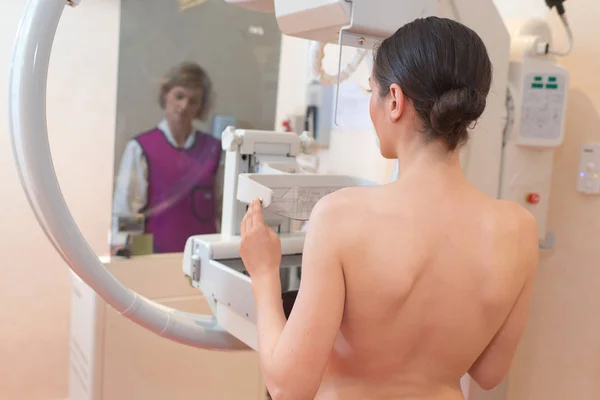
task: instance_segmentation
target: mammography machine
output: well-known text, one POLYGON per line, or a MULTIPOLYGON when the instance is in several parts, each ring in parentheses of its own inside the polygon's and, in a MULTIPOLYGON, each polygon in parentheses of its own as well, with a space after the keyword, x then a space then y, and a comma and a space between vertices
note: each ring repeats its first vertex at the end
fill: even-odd
MULTIPOLYGON (((282 286, 286 292, 296 291, 301 277, 300 264, 305 234, 292 222, 307 220, 313 205, 328 192, 344 187, 370 184, 354 177, 312 174, 302 171, 294 157, 311 150, 312 139, 309 132, 304 134, 226 129, 221 140, 226 153, 222 234, 198 236, 189 239, 183 256, 183 272, 193 286, 200 289, 209 302, 213 315, 194 315, 158 305, 124 286, 105 268, 83 238, 68 209, 57 182, 49 147, 45 115, 45 88, 52 41, 64 7, 65 0, 30 0, 19 30, 13 56, 10 91, 11 130, 14 155, 29 202, 48 238, 75 273, 123 316, 165 338, 199 348, 220 350, 257 349, 254 302, 249 277, 245 273, 238 251, 240 221, 250 200, 261 197, 268 221, 282 237, 282 286)), ((334 79, 321 72, 318 78, 328 84, 343 80, 369 50, 404 24, 420 17, 437 15, 455 19, 473 28, 484 40, 494 67, 494 80, 486 111, 472 134, 472 138, 461 159, 465 173, 472 183, 490 196, 516 201, 531 211, 538 220, 541 247, 551 246, 546 224, 554 148, 562 144, 569 77, 567 71, 556 64, 554 57, 564 55, 553 48, 548 27, 541 21, 504 22, 490 0, 223 0, 261 12, 274 12, 283 34, 324 43, 333 43, 359 49, 358 57, 334 79)), ((557 8, 570 35, 561 0, 547 4, 557 8)), ((68 0, 67 4, 77 6, 81 0, 68 0)))

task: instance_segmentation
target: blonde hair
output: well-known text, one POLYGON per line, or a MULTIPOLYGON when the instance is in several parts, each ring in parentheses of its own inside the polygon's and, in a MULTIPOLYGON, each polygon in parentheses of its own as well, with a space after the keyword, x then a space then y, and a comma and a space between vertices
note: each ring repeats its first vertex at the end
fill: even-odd
POLYGON ((168 92, 173 88, 177 86, 186 88, 201 89, 202 93, 201 107, 196 118, 199 119, 204 119, 209 112, 213 97, 212 90, 212 83, 207 73, 196 63, 186 61, 175 66, 170 69, 161 80, 159 94, 159 105, 164 111, 165 105, 165 98, 168 92))

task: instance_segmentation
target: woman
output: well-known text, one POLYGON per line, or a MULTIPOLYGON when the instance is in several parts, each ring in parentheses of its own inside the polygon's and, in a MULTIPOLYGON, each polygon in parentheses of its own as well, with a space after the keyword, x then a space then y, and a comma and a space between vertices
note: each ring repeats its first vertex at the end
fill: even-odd
POLYGON ((260 358, 264 379, 274 399, 463 399, 459 380, 467 373, 486 390, 497 386, 508 371, 523 330, 538 258, 537 226, 533 217, 517 204, 490 198, 473 187, 463 175, 459 160, 459 147, 468 140, 468 129, 483 113, 492 80, 492 66, 483 42, 474 31, 454 21, 433 17, 410 22, 382 43, 377 52, 372 73, 370 111, 384 158, 400 160, 398 181, 379 187, 343 189, 326 196, 314 209, 305 242, 301 286, 294 307, 287 322, 282 308, 279 268, 281 249, 277 235, 264 224, 260 202, 254 201, 242 223, 241 255, 252 280, 257 310, 260 358))
MULTIPOLYGON (((220 142, 209 135, 195 130, 192 123, 196 119, 202 119, 208 114, 212 85, 206 72, 197 64, 185 62, 169 70, 160 85, 159 103, 164 112, 164 119, 153 129, 137 136, 128 143, 121 161, 114 198, 113 215, 132 215, 142 213, 146 216, 145 232, 153 234, 154 253, 170 253, 183 251, 188 237, 195 235, 216 233, 220 205, 219 198, 221 180, 216 178, 219 171, 221 152, 220 142)), ((125 238, 112 231, 116 237, 112 244, 123 245, 125 238)))

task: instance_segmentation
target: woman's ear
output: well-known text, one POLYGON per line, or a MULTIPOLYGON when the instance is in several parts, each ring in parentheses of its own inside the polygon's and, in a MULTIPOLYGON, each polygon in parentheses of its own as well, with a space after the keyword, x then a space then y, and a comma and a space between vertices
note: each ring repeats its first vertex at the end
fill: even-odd
POLYGON ((390 114, 390 118, 392 122, 397 122, 400 118, 404 110, 405 98, 402 90, 398 84, 391 84, 389 91, 389 97, 388 110, 390 114))

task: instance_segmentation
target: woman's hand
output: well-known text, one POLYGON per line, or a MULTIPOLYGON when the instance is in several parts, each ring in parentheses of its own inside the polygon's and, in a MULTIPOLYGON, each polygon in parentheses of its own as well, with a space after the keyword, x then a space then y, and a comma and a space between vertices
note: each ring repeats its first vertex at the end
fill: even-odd
POLYGON ((281 261, 281 244, 278 235, 269 227, 264 222, 262 211, 262 206, 259 200, 254 200, 251 203, 241 223, 241 239, 240 254, 246 269, 253 280, 268 276, 275 274, 278 278, 281 261))

